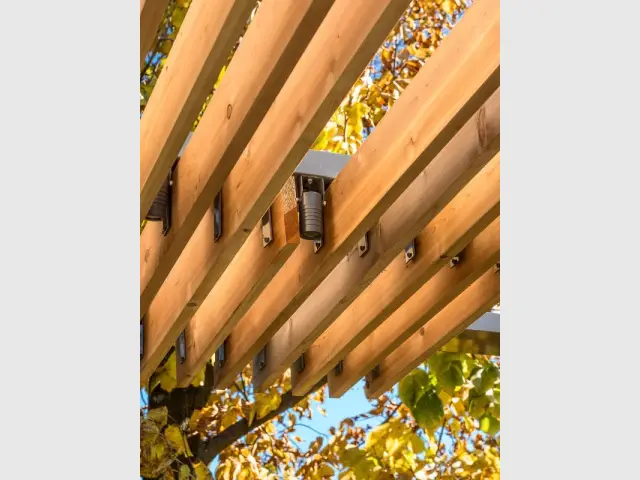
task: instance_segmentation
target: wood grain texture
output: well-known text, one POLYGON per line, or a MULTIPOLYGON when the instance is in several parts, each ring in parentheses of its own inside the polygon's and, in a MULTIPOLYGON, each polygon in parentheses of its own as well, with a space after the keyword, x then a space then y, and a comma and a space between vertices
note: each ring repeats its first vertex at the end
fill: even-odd
POLYGON ((258 224, 204 301, 185 329, 186 351, 185 363, 177 363, 178 387, 186 387, 210 359, 238 321, 248 309, 299 244, 297 207, 286 210, 283 196, 279 194, 271 209, 273 236, 273 242, 264 247, 262 241, 262 224, 258 224))
MULTIPOLYGON (((462 261, 454 268, 444 267, 424 285, 406 302, 375 329, 368 328, 358 334, 345 350, 342 373, 337 376, 333 370, 329 375, 329 392, 332 397, 339 397, 359 380, 373 369, 377 363, 390 353, 456 297, 493 265, 499 262, 500 246, 500 219, 498 218, 469 244, 462 253, 462 261)), ((311 386, 294 378, 293 383, 295 391, 301 391, 311 386)), ((310 358, 324 353, 309 349, 310 358)))
POLYGON ((303 52, 335 0, 264 0, 251 23, 174 172, 172 226, 167 237, 143 231, 140 243, 141 256, 147 260, 141 265, 141 311, 145 312, 199 224, 203 219, 218 192, 288 78, 303 52))
POLYGON ((144 67, 146 56, 153 46, 157 36, 158 30, 168 4, 170 0, 140 0, 140 69, 144 67))
POLYGON ((325 244, 316 255, 310 242, 303 242, 234 330, 229 338, 225 365, 216 372, 216 387, 227 387, 250 360, 268 341, 349 251, 442 149, 499 87, 500 50, 499 45, 499 0, 479 0, 468 11, 452 32, 440 46, 328 189, 325 216, 325 244))
POLYGON ((376 398, 393 388, 394 385, 461 333, 499 302, 500 294, 500 277, 498 272, 491 268, 415 333, 379 363, 379 376, 368 380, 366 387, 366 396, 371 399, 376 398))
POLYGON ((322 129, 409 3, 409 0, 337 0, 296 66, 224 184, 222 190, 224 215, 222 236, 216 244, 211 241, 212 216, 206 215, 199 225, 148 309, 145 321, 151 344, 141 363, 141 378, 144 382, 159 363, 210 291, 213 286, 302 159, 322 129))
POLYGON ((207 96, 210 92, 221 69, 238 39, 255 4, 255 0, 193 0, 144 111, 140 124, 140 221, 144 219, 153 201, 176 158, 207 96))
MULTIPOLYGON (((254 388, 260 390, 270 385, 325 331, 341 330, 340 324, 356 329, 357 325, 369 322, 379 324, 414 293, 433 274, 499 215, 499 153, 432 219, 416 238, 418 254, 410 264, 405 263, 403 254, 396 255, 388 266, 386 262, 378 262, 374 272, 378 275, 365 290, 361 289, 362 279, 368 277, 371 273, 361 265, 373 263, 380 255, 372 255, 359 259, 356 251, 350 254, 351 261, 340 263, 273 337, 266 346, 267 361, 264 369, 253 374, 254 388)), ((402 210, 407 214, 413 211, 420 213, 429 208, 431 202, 404 202, 402 210)), ((384 232, 389 239, 401 234, 386 227, 386 213, 374 231, 384 232)), ((380 244, 378 236, 372 234, 371 249, 380 244)), ((441 188, 425 188, 437 198, 441 188)), ((313 365, 306 365, 311 371, 323 369, 313 365)), ((442 179, 436 175, 427 174, 426 178, 442 179)), ((440 160, 439 156, 427 169, 435 166, 440 160)), ((404 193, 393 206, 404 200, 404 193)), ((413 237, 413 232, 406 232, 413 237)))

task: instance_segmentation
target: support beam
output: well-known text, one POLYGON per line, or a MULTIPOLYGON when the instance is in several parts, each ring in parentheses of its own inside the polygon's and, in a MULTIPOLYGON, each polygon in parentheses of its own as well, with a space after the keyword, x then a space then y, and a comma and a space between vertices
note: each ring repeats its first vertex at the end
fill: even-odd
POLYGON ((211 358, 235 325, 248 309, 299 244, 298 221, 298 213, 295 205, 286 212, 282 196, 278 196, 271 209, 271 220, 273 239, 268 245, 263 246, 263 235, 262 222, 258 224, 204 301, 185 329, 186 355, 184 363, 177 363, 178 387, 187 387, 193 379, 211 358))
POLYGON ((229 338, 228 358, 223 367, 216 372, 216 387, 223 387, 232 383, 236 375, 267 342, 367 231, 475 113, 499 86, 499 0, 479 0, 471 8, 414 79, 380 123, 330 186, 326 198, 324 246, 315 254, 311 242, 303 242, 238 325, 229 338))
POLYGON ((145 218, 154 199, 169 172, 184 141, 232 48, 238 39, 254 5, 255 0, 222 0, 214 2, 207 0, 193 0, 168 56, 165 64, 143 113, 140 125, 140 221, 145 218))
MULTIPOLYGON (((199 224, 208 220, 203 218, 226 179, 261 122, 335 0, 263 0, 203 116, 182 155, 173 175, 174 179, 171 229, 165 237, 154 232, 142 232, 140 244, 141 257, 146 259, 141 268, 141 313, 145 312, 199 224)), ((218 2, 209 2, 212 6, 218 2)))
POLYGON ((146 56, 153 46, 156 39, 160 23, 162 20, 169 1, 170 0, 140 0, 140 69, 144 67, 146 56))
POLYGON ((369 399, 378 397, 390 389, 398 382, 436 352, 444 347, 448 347, 448 352, 455 348, 460 348, 466 332, 475 330, 465 330, 500 300, 500 282, 499 273, 491 268, 415 333, 379 363, 379 375, 367 382, 366 394, 369 399), (450 343, 458 339, 457 347, 450 343))
POLYGON ((223 234, 217 242, 211 242, 211 231, 206 221, 199 225, 147 311, 145 325, 150 341, 141 365, 141 380, 145 382, 170 348, 229 263, 275 198, 279 190, 291 175, 315 139, 408 5, 411 0, 337 0, 323 22, 223 186, 223 234))
MULTIPOLYGON (((324 332, 364 329, 364 325, 371 324, 378 325, 419 289, 422 285, 494 220, 498 217, 500 200, 500 162, 498 153, 415 238, 417 254, 409 264, 405 263, 404 254, 396 255, 388 266, 384 263, 376 268, 378 275, 362 294, 358 286, 362 278, 370 275, 343 262, 333 271, 268 343, 266 348, 267 360, 265 368, 254 373, 254 388, 260 390, 269 386, 324 332)), ((385 213, 376 231, 384 232, 391 239, 399 233, 386 228, 385 221, 388 217, 385 213)), ((405 211, 420 210, 430 202, 408 202, 403 206, 405 211)), ((334 335, 328 334, 322 338, 329 345, 313 345, 320 350, 330 349, 335 341, 334 335)), ((429 175, 428 170, 439 160, 439 156, 425 171, 425 178, 438 178, 438 175, 429 175)), ((433 192, 438 190, 425 187, 424 192, 433 192)), ((446 153, 457 137, 441 153, 446 153)), ((404 239, 406 244, 416 234, 404 239)), ((446 162, 450 167, 455 162, 446 162)), ((405 198, 403 193, 398 202, 405 198)))
MULTIPOLYGON (((500 246, 500 219, 498 218, 463 250, 460 262, 454 267, 445 266, 425 284, 407 301, 370 334, 366 336, 369 332, 359 332, 335 360, 342 360, 342 372, 337 375, 331 369, 335 362, 329 366, 330 396, 339 397, 361 378, 373 370, 377 363, 390 353, 480 277, 489 268, 499 262, 500 246)), ((294 379, 293 384, 296 391, 302 391, 310 386, 306 377, 299 380, 294 379)), ((310 362, 317 363, 312 359, 324 356, 324 352, 310 351, 310 362)))

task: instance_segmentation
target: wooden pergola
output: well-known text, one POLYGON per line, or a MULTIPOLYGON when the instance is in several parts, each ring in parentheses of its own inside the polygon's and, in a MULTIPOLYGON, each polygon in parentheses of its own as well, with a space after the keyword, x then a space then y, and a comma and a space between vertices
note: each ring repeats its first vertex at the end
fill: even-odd
MULTIPOLYGON (((478 333, 495 348, 495 329, 469 328, 475 321, 490 322, 487 312, 499 301, 500 207, 500 21, 499 0, 476 0, 352 158, 308 150, 406 8, 410 0, 264 0, 247 30, 194 133, 189 131, 255 4, 255 0, 193 0, 141 119, 140 220, 149 219, 140 239, 141 384, 145 384, 172 348, 176 347, 178 386, 187 386, 214 356, 215 388, 227 388, 251 361, 256 390, 267 388, 291 367, 293 395, 304 395, 327 376, 331 397, 340 396, 365 376, 368 397, 379 396, 436 351, 456 337, 461 345, 478 333)), ((168 0, 141 0, 141 65, 152 41, 168 0)))

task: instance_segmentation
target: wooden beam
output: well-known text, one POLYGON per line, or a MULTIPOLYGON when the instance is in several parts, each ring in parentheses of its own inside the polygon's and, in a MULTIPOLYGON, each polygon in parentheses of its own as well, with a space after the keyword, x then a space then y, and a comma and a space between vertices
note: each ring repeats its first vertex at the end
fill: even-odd
POLYGON ((155 197, 168 174, 184 141, 232 48, 238 39, 256 0, 193 0, 172 47, 143 114, 140 125, 140 220, 144 220, 155 197))
MULTIPOLYGON (((368 272, 361 272, 356 268, 348 268, 359 260, 355 254, 353 262, 339 264, 266 345, 266 367, 253 373, 254 388, 260 390, 272 384, 323 332, 355 330, 355 326, 371 323, 378 325, 410 297, 413 293, 494 220, 499 216, 500 192, 499 173, 500 163, 498 153, 416 237, 417 255, 407 265, 403 254, 397 255, 388 266, 384 264, 377 266, 378 275, 363 293, 357 287, 368 272)), ((392 238, 395 233, 385 226, 386 214, 376 229, 392 238)), ((329 342, 327 346, 315 345, 320 350, 330 349, 334 340, 330 334, 322 338, 329 342)), ((405 204, 405 210, 421 210, 415 206, 426 206, 425 202, 405 204)), ((427 170, 434 165, 438 158, 425 171, 425 178, 439 178, 428 174, 427 170)), ((424 192, 432 192, 437 189, 426 188, 424 192)), ((404 200, 404 193, 398 201, 404 200)))
POLYGON ((303 242, 231 334, 227 343, 225 365, 216 372, 216 385, 221 388, 231 383, 237 374, 266 343, 366 232, 465 124, 499 86, 499 0, 480 0, 474 4, 404 92, 330 186, 326 197, 324 246, 315 254, 311 242, 303 242))
POLYGON ((141 311, 145 312, 199 224, 203 219, 218 192, 261 122, 335 0, 264 0, 258 10, 193 135, 183 153, 174 173, 174 187, 171 229, 166 237, 153 232, 142 231, 140 246, 141 256, 146 259, 141 268, 141 311))
POLYGON ((223 234, 217 242, 211 242, 212 224, 206 221, 212 217, 205 214, 205 221, 201 222, 149 308, 145 322, 151 343, 141 363, 141 378, 144 383, 170 348, 229 263, 292 173, 322 129, 409 3, 409 0, 337 0, 323 22, 223 186, 223 234))
POLYGON ((396 383, 456 337, 464 333, 466 328, 479 318, 500 300, 500 273, 491 268, 430 320, 421 328, 379 363, 379 375, 369 380, 366 387, 366 394, 368 398, 376 398, 392 388, 396 383))
POLYGON ((186 352, 185 362, 177 364, 178 387, 186 387, 210 359, 235 325, 248 309, 299 244, 298 221, 298 213, 295 204, 286 212, 282 196, 278 196, 271 209, 273 241, 265 247, 263 243, 262 223, 258 224, 191 320, 185 330, 186 352))
POLYGON ((153 46, 157 36, 158 30, 168 4, 170 0, 140 0, 140 68, 144 68, 146 56, 153 46))
MULTIPOLYGON (((358 332, 349 346, 336 360, 342 359, 342 372, 337 376, 332 368, 337 362, 329 365, 330 396, 339 397, 360 379, 372 370, 378 362, 390 353, 456 297, 493 265, 499 262, 500 244, 499 217, 463 250, 461 262, 453 268, 445 266, 425 284, 406 302, 373 331, 358 332)), ((305 378, 294 379, 293 384, 298 392, 310 387, 305 378)), ((325 353, 310 349, 310 361, 316 363, 313 356, 323 356, 325 353)))

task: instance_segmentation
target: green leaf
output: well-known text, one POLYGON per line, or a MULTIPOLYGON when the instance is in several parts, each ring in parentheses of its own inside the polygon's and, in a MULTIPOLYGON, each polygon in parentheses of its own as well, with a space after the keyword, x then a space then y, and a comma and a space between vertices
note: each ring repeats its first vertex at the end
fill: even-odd
POLYGON ((429 376, 423 369, 416 369, 400 381, 398 388, 399 396, 403 403, 411 409, 415 404, 429 384, 429 376))
POLYGON ((494 436, 500 431, 500 421, 491 416, 487 415, 480 420, 480 429, 489 435, 494 436))
POLYGON ((493 386, 500 376, 499 368, 495 365, 489 362, 485 367, 478 370, 473 374, 471 379, 475 389, 479 394, 483 394, 493 387, 493 386))
POLYGON ((440 425, 444 415, 444 411, 442 403, 435 391, 431 390, 423 393, 418 400, 412 410, 414 417, 420 426, 429 431, 437 429, 440 425))

